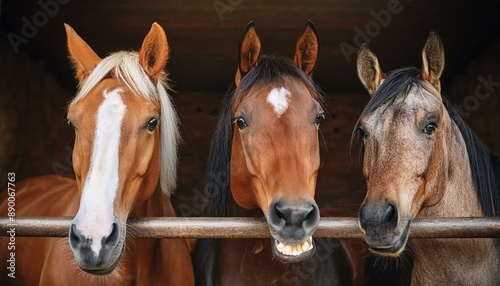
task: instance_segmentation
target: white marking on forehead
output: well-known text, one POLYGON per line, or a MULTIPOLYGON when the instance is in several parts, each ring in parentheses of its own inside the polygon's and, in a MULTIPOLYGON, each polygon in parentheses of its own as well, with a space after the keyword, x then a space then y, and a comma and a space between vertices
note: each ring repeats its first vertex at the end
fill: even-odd
POLYGON ((287 110, 291 94, 286 88, 282 87, 280 88, 273 88, 268 95, 266 101, 272 105, 276 114, 279 117, 287 110))
POLYGON ((75 223, 79 231, 86 237, 92 239, 91 249, 97 254, 101 248, 101 242, 102 238, 107 236, 111 233, 112 225, 115 221, 113 206, 119 182, 118 165, 119 167, 119 147, 121 132, 121 127, 126 108, 120 96, 122 89, 118 88, 110 92, 104 91, 103 95, 105 99, 98 109, 96 119, 96 126, 92 154, 89 171, 82 192, 79 210, 73 222, 75 223))

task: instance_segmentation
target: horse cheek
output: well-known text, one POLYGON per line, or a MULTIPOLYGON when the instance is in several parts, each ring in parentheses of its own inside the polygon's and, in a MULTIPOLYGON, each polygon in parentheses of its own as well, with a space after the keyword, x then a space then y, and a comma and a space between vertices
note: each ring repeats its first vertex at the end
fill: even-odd
POLYGON ((448 151, 446 147, 445 149, 446 143, 444 140, 439 140, 436 142, 436 146, 430 159, 427 174, 430 174, 428 178, 426 178, 425 184, 425 189, 427 194, 422 206, 427 207, 433 206, 439 203, 444 196, 444 192, 448 178, 448 151))

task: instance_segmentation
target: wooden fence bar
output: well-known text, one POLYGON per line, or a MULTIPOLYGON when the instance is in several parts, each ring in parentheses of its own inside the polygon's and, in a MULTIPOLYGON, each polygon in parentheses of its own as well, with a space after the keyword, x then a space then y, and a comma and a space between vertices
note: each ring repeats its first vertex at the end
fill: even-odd
MULTIPOLYGON (((129 220, 128 229, 136 237, 151 238, 253 238, 270 237, 269 230, 266 221, 262 218, 225 217, 221 218, 195 217, 187 218, 173 217, 157 217, 153 218, 134 218, 129 220)), ((500 218, 438 218, 434 219, 415 219, 412 223, 410 231, 410 238, 449 238, 453 237, 460 238, 473 237, 477 238, 500 237, 500 218)), ((18 237, 67 237, 69 224, 72 218, 66 217, 16 217, 13 221, 6 217, 0 217, 0 236, 8 236, 14 233, 18 237)), ((350 238, 362 238, 363 235, 358 226, 357 218, 336 217, 338 218, 322 218, 313 237, 350 238)))

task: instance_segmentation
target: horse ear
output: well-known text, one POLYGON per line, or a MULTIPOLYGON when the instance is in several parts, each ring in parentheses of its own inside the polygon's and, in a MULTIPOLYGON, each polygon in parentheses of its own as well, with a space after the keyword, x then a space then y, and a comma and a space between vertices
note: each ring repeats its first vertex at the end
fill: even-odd
POLYGON ((426 81, 432 84, 440 95, 441 89, 440 78, 442 73, 444 69, 444 61, 445 61, 443 44, 439 36, 435 31, 431 31, 426 42, 424 47, 422 53, 423 64, 421 72, 421 78, 426 81))
POLYGON ((361 46, 361 47, 358 53, 357 62, 357 70, 358 76, 360 80, 371 96, 373 95, 380 85, 385 77, 385 75, 382 71, 379 64, 378 60, 374 53, 368 48, 366 43, 361 46))
POLYGON ((67 24, 64 24, 67 36, 67 44, 69 55, 74 67, 76 73, 76 77, 81 86, 82 83, 101 60, 100 58, 93 50, 75 31, 72 27, 67 24))
POLYGON ((237 72, 236 71, 235 82, 236 86, 239 86, 240 81, 243 76, 256 66, 260 56, 261 48, 261 43, 259 38, 256 32, 254 21, 250 21, 246 26, 240 41, 239 50, 239 64, 237 72))
POLYGON ((296 46, 296 51, 295 55, 294 60, 295 65, 305 72, 310 77, 316 66, 319 55, 319 39, 317 31, 315 27, 311 21, 308 21, 305 26, 304 30, 298 40, 296 46))
POLYGON ((149 76, 154 83, 156 83, 159 75, 162 71, 165 66, 166 65, 169 53, 169 49, 166 35, 163 29, 159 24, 155 22, 152 26, 149 32, 146 36, 142 44, 142 46, 139 52, 139 60, 140 64, 149 76))

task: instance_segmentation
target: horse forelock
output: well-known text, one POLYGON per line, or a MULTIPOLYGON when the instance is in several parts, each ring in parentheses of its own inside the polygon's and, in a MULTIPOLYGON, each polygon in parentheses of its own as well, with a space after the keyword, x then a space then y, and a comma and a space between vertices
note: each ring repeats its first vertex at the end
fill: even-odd
MULTIPOLYGON (((153 83, 142 67, 139 62, 139 56, 137 52, 129 51, 120 51, 111 54, 100 61, 81 85, 75 97, 71 100, 70 105, 73 105, 88 95, 96 85, 100 83, 104 79, 111 76, 115 77, 127 85, 128 88, 134 92, 134 94, 139 95, 150 101, 156 101, 160 99, 159 96, 158 86, 153 83)), ((167 77, 165 72, 161 72, 159 79, 163 88, 167 87, 166 82, 167 77)))
POLYGON ((93 89, 104 79, 113 76, 123 83, 137 96, 141 96, 146 100, 150 102, 159 102, 161 107, 160 128, 161 143, 160 150, 160 184, 163 191, 168 195, 172 193, 176 186, 177 152, 177 146, 180 140, 178 128, 178 118, 170 97, 167 92, 167 74, 162 70, 155 85, 140 64, 138 52, 130 51, 121 51, 111 54, 105 58, 95 67, 81 86, 76 95, 68 105, 72 106, 90 94, 93 89))
POLYGON ((377 109, 402 96, 407 96, 414 85, 418 83, 418 81, 416 77, 419 73, 418 69, 414 68, 403 68, 390 72, 388 76, 382 83, 375 93, 370 99, 360 115, 354 129, 355 132, 359 128, 360 120, 363 117, 372 113, 377 109))
MULTIPOLYGON (((239 86, 235 90, 233 95, 236 99, 240 99, 251 90, 250 89, 256 86, 262 86, 266 85, 270 86, 275 85, 283 85, 286 78, 299 81, 304 84, 314 98, 323 106, 325 105, 325 100, 321 90, 310 78, 289 59, 270 55, 272 56, 262 56, 257 64, 258 65, 242 78, 239 86)), ((238 102, 235 99, 233 103, 238 102)))

